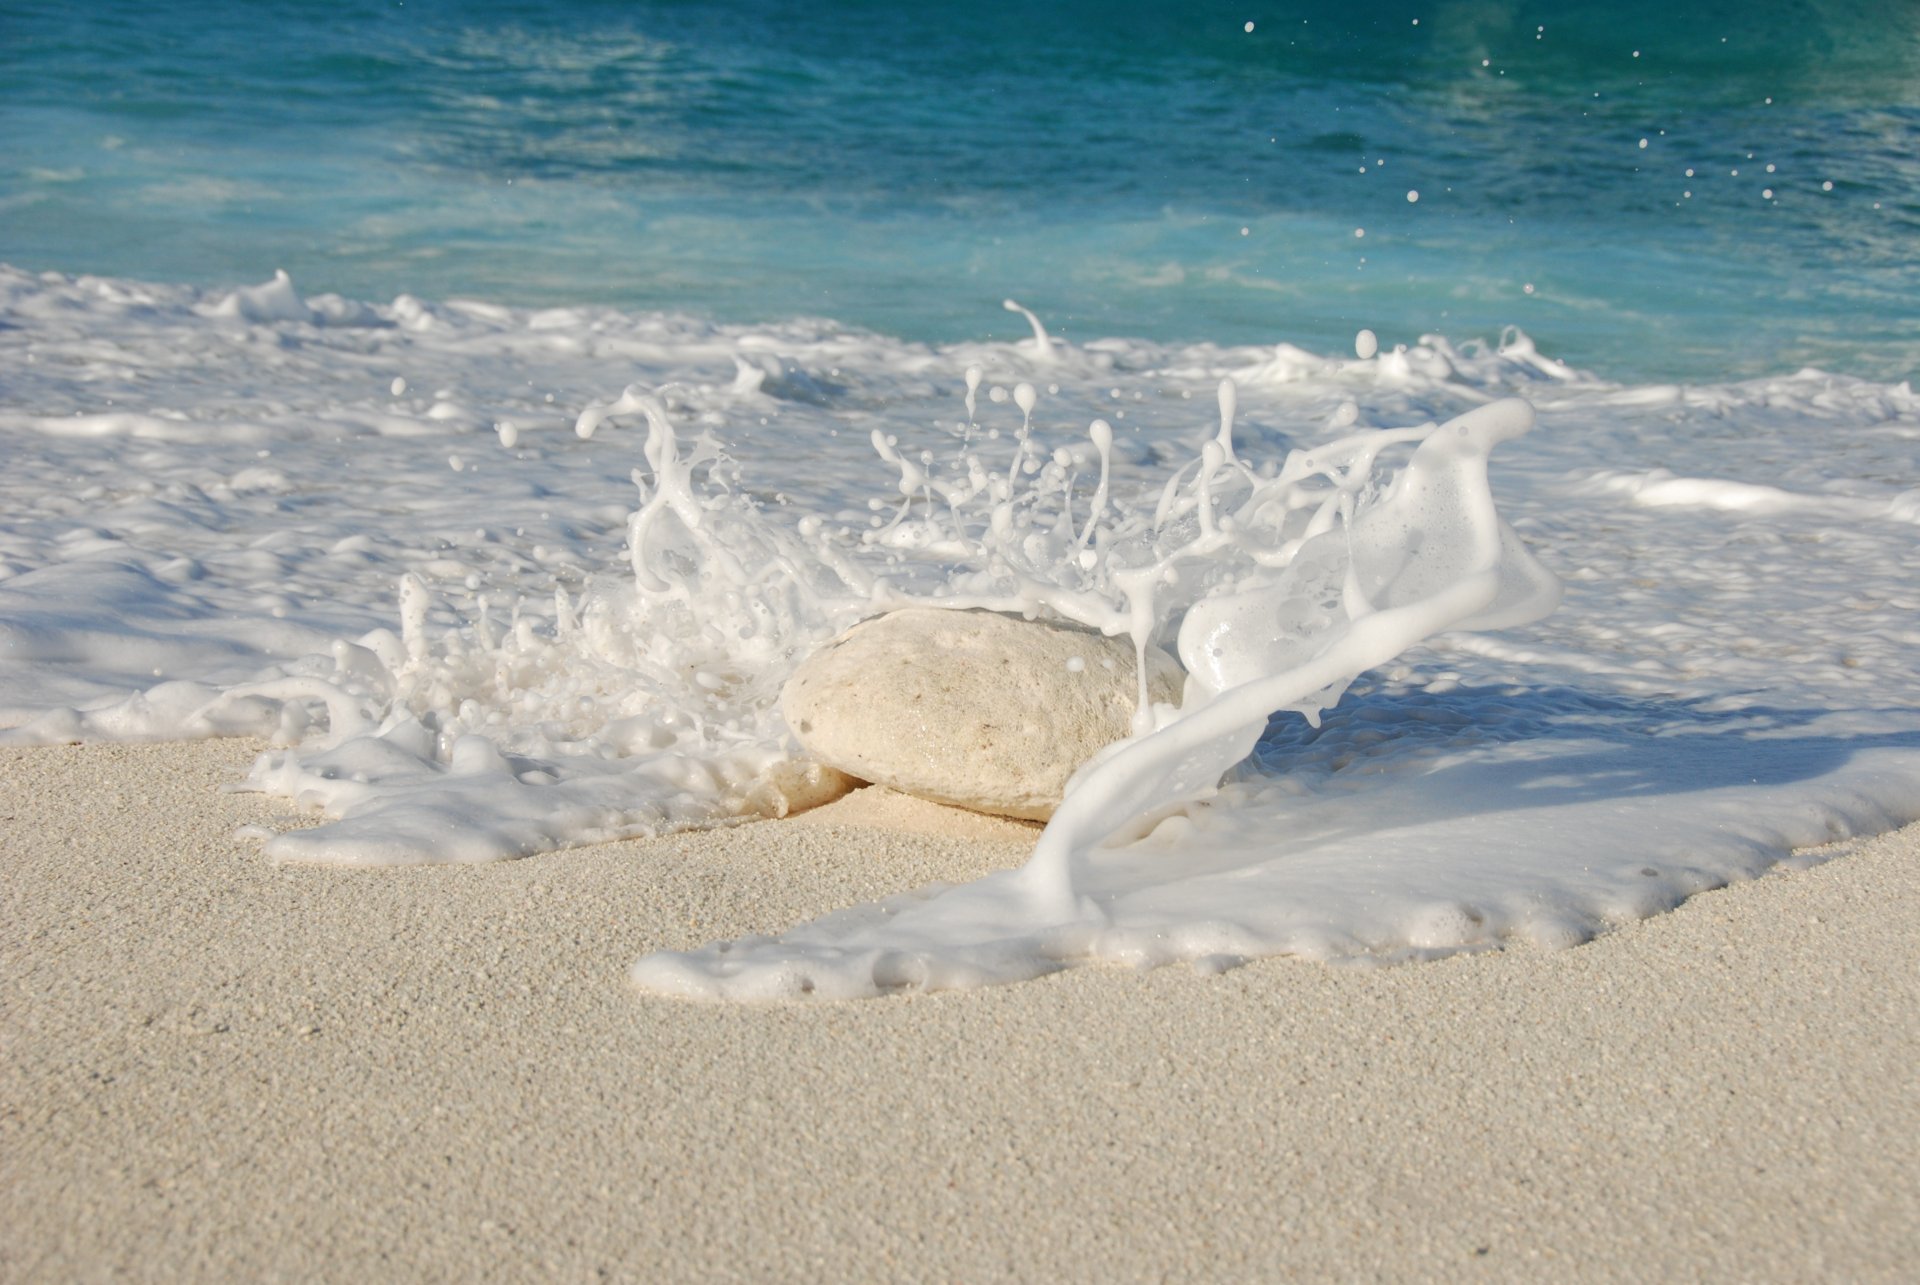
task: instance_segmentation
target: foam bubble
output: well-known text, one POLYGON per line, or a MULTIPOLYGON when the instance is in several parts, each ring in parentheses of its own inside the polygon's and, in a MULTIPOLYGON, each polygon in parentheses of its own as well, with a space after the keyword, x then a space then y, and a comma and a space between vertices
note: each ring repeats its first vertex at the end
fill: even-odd
POLYGON ((0 711, 7 743, 247 734, 273 742, 248 783, 324 811, 331 821, 268 840, 274 859, 380 863, 493 859, 780 812, 796 754, 776 701, 790 667, 849 622, 912 601, 1035 614, 1176 647, 1196 677, 1181 708, 1139 708, 1135 736, 1088 767, 1030 870, 797 927, 777 939, 645 961, 635 977, 678 994, 851 996, 1011 980, 1090 960, 1215 962, 1263 956, 1416 958, 1514 940, 1561 944, 1771 865, 1789 848, 1895 824, 1920 812, 1907 557, 1919 511, 1908 456, 1920 409, 1911 389, 1806 372, 1756 382, 1620 387, 1540 353, 1524 333, 1458 346, 1431 334, 1360 362, 1296 348, 1020 339, 926 348, 814 321, 739 327, 581 307, 528 312, 402 299, 383 307, 317 298, 269 316, 292 283, 265 282, 250 320, 222 292, 0 271, 0 355, 16 375, 0 426, 12 443, 0 535, 0 711), (1579 590, 1553 617, 1522 627, 1550 590, 1515 531, 1579 590), (403 401, 366 372, 403 366, 429 397, 403 401), (474 433, 490 429, 509 450, 476 452, 474 433), (158 377, 192 364, 192 386, 158 377))

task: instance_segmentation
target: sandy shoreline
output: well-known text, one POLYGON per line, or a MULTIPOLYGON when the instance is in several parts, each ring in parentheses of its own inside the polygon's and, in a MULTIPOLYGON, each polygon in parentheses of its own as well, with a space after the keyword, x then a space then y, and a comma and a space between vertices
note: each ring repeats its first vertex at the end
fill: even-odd
POLYGON ((1442 1279, 1901 1279, 1920 1250, 1920 826, 1854 846, 1829 864, 1724 890, 1570 952, 1511 952, 1375 971, 1267 960, 1220 976, 1092 968, 986 992, 800 1008, 735 1008, 660 1001, 633 992, 624 971, 639 954, 765 930, 936 879, 958 881, 1021 859, 1032 830, 871 799, 808 820, 579 850, 504 865, 360 871, 273 867, 231 833, 284 805, 218 792, 251 758, 250 745, 211 744, 0 751, 5 912, 0 938, 0 1276, 10 1281, 108 1278, 640 1279, 1327 1278, 1442 1279))

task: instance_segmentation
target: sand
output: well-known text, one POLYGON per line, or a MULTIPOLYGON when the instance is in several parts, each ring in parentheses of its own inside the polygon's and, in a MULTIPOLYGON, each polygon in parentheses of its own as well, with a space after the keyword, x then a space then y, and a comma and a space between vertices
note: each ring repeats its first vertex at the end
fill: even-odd
POLYGON ((996 990, 815 1007, 729 1008, 650 999, 629 988, 625 967, 642 952, 763 930, 934 879, 959 880, 1022 859, 1033 829, 865 794, 800 820, 469 868, 346 870, 273 867, 231 833, 285 805, 222 792, 255 747, 218 743, 0 752, 5 912, 0 942, 0 1275, 9 1281, 105 1279, 1150 1279, 1717 1280, 1908 1279, 1920 1247, 1920 827, 1846 847, 1825 865, 1699 896, 1677 911, 1561 953, 1520 950, 1370 971, 1270 960, 1217 976, 1088 968, 996 990))

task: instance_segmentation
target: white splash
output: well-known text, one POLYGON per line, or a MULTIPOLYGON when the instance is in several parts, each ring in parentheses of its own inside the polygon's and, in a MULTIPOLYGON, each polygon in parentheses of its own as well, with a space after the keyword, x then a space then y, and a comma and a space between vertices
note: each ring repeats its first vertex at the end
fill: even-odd
MULTIPOLYGON (((757 942, 643 959, 633 971, 639 985, 676 994, 747 998, 810 994, 850 998, 897 988, 1007 979, 1046 970, 1059 955, 1056 944, 1115 927, 1107 912, 1087 892, 1098 884, 1088 869, 1104 839, 1213 792, 1224 774, 1249 755, 1272 714, 1291 711, 1315 723, 1358 676, 1445 629, 1505 628, 1539 619, 1559 601, 1560 586, 1497 514, 1488 488, 1487 463, 1492 447, 1527 432, 1533 412, 1518 399, 1493 403, 1440 426, 1366 433, 1293 454, 1267 477, 1231 458, 1232 385, 1222 384, 1220 434, 1205 444, 1190 483, 1176 472, 1146 525, 1118 522, 1101 591, 1065 597, 1028 578, 1004 598, 968 602, 1031 613, 1043 606, 1111 633, 1127 629, 1142 649, 1180 609, 1179 652, 1189 676, 1182 707, 1146 711, 1146 726, 1081 769, 1025 869, 999 884, 987 908, 971 889, 933 899, 882 925, 854 917, 840 940, 822 923, 802 941, 757 942), (1418 447, 1397 476, 1378 476, 1383 453, 1414 442, 1418 447), (1184 572, 1199 592, 1173 593, 1184 572), (1089 605, 1116 591, 1124 604, 1089 605)), ((1162 892, 1183 886, 1190 870, 1177 863, 1161 875, 1162 892)))

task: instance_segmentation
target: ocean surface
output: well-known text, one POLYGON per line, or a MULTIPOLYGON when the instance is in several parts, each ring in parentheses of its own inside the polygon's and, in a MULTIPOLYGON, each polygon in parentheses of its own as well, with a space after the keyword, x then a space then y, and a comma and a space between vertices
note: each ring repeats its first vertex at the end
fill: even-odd
POLYGON ((599 304, 751 323, 814 315, 920 342, 1008 336, 1000 299, 1016 294, 1063 335, 1341 347, 1363 325, 1398 343, 1431 331, 1461 341, 1520 325, 1546 350, 1619 379, 1721 379, 1811 366, 1885 380, 1914 373, 1920 326, 1920 10, 1904 0, 1550 3, 1081 3, 511 3, 504 0, 70 5, 7 2, 0 26, 0 260, 22 267, 228 287, 286 269, 303 288, 378 300, 402 291, 512 305, 599 304))
POLYGON ((458 5, 0 5, 0 744, 253 735, 270 743, 243 784, 314 810, 320 825, 238 835, 233 859, 373 864, 564 858, 566 846, 777 815, 805 781, 776 697, 795 664, 849 623, 908 602, 1027 611, 1177 649, 1193 677, 1184 704, 1143 710, 1138 734, 1085 772, 1026 870, 856 908, 769 939, 650 954, 633 971, 646 989, 709 999, 835 998, 1014 981, 1090 961, 1225 968, 1267 954, 1359 963, 1573 944, 1712 887, 1815 858, 1795 851, 1920 820, 1920 328, 1920 12, 1905 4, 1244 6, 458 5))

